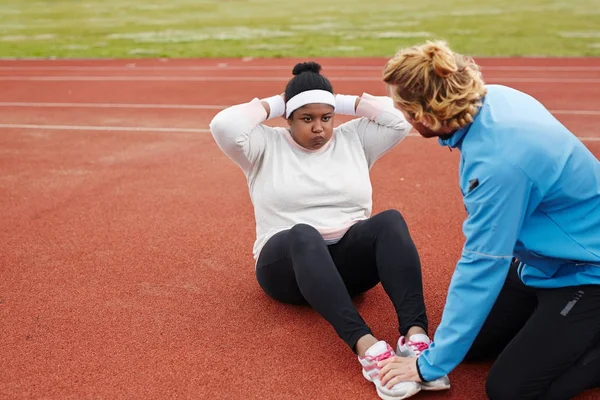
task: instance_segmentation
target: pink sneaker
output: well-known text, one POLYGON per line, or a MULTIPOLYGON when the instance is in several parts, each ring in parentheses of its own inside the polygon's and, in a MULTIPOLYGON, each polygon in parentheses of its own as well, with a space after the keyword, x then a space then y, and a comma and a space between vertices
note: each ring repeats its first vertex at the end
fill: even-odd
POLYGON ((416 382, 401 382, 388 389, 383 385, 379 379, 379 374, 380 370, 377 364, 378 362, 395 356, 394 350, 390 345, 383 341, 378 341, 367 350, 364 357, 357 357, 362 366, 362 372, 364 377, 375 385, 379 398, 386 400, 393 400, 404 399, 412 396, 421 390, 421 386, 416 382))
MULTIPOLYGON (((404 336, 400 337, 397 344, 397 355, 404 357, 418 357, 424 350, 428 349, 431 342, 430 338, 426 335, 422 334, 411 335, 408 342, 404 336)), ((433 381, 427 382, 421 382, 420 384, 423 390, 434 391, 446 390, 450 388, 450 382, 448 376, 444 376, 433 381)))

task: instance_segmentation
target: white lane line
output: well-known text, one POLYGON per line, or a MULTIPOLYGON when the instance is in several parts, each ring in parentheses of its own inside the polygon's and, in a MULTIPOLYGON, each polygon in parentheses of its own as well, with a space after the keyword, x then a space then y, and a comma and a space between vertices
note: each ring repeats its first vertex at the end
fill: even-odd
MULTIPOLYGON (((0 102, 0 107, 44 108, 114 108, 137 109, 179 109, 202 110, 221 110, 231 105, 202 105, 180 104, 156 104, 112 103, 76 103, 32 102, 0 102)), ((600 110, 549 110, 556 115, 581 115, 600 116, 600 110)))
POLYGON ((26 124, 0 124, 0 129, 28 129, 51 130, 63 130, 86 131, 124 131, 147 132, 194 133, 208 133, 211 131, 207 128, 180 128, 174 127, 170 128, 166 127, 139 127, 117 126, 86 126, 64 125, 48 125, 26 124))
MULTIPOLYGON (((291 61, 289 66, 278 65, 274 66, 242 65, 228 65, 224 62, 222 65, 206 66, 139 66, 135 65, 111 66, 0 66, 0 71, 121 71, 125 70, 146 71, 211 71, 234 70, 261 71, 260 70, 291 71, 294 61, 291 61)), ((491 71, 560 71, 568 72, 587 71, 600 71, 600 66, 489 66, 481 65, 482 70, 491 71)), ((321 63, 324 70, 357 71, 381 71, 386 61, 382 60, 382 66, 346 66, 334 65, 328 66, 325 62, 321 63)))
POLYGON ((227 107, 227 105, 195 105, 173 104, 134 104, 112 103, 54 103, 32 102, 0 102, 0 107, 8 107, 53 108, 120 108, 143 109, 191 109, 220 110, 227 107))
MULTIPOLYGON (((230 82, 234 81, 257 82, 285 82, 289 81, 290 77, 250 77, 246 76, 230 77, 221 76, 217 77, 173 76, 149 76, 147 77, 137 76, 32 76, 0 76, 0 81, 16 81, 20 82, 33 81, 65 81, 69 82, 80 81, 93 81, 108 82, 112 81, 129 82, 158 82, 162 81, 169 82, 191 82, 198 81, 205 82, 209 81, 230 82)), ((600 83, 600 79, 594 78, 590 79, 582 78, 535 78, 513 77, 496 77, 485 80, 489 83, 493 82, 498 83, 540 83, 557 84, 576 83, 595 84, 600 83)), ((365 81, 374 82, 381 82, 381 78, 377 77, 328 77, 333 81, 340 81, 361 82, 365 81)))
POLYGON ((559 115, 587 115, 600 116, 600 111, 596 110, 550 110, 552 114, 559 115))
MULTIPOLYGON (((116 126, 87 126, 65 125, 48 125, 26 124, 0 124, 0 129, 27 129, 50 130, 63 130, 86 131, 124 131, 147 132, 194 133, 210 133, 209 128, 198 128, 154 127, 138 127, 116 126)), ((600 137, 586 136, 578 138, 582 141, 600 141, 600 137)), ((408 137, 420 137, 419 133, 410 133, 408 137)))

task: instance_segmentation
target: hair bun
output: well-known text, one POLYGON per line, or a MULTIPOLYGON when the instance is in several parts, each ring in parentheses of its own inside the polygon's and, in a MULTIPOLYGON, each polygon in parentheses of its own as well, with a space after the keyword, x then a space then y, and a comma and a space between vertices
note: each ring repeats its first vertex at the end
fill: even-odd
POLYGON ((295 77, 296 76, 304 72, 312 72, 318 74, 319 74, 322 68, 321 65, 316 62, 312 61, 308 62, 305 62, 296 64, 293 69, 292 73, 295 77))
POLYGON ((424 51, 431 61, 435 74, 442 78, 447 78, 459 70, 453 53, 449 48, 446 43, 439 41, 433 43, 429 42, 429 46, 425 47, 424 51))

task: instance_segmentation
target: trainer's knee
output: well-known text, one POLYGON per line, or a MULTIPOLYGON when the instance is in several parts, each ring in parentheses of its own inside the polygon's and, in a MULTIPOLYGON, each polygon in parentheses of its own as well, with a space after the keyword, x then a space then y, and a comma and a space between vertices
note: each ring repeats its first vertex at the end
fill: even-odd
POLYGON ((519 398, 516 393, 512 384, 506 382, 502 382, 494 376, 490 374, 486 380, 485 389, 487 397, 491 400, 510 400, 519 398))
POLYGON ((293 245, 298 245, 306 247, 318 245, 325 243, 321 235, 315 228, 310 225, 301 223, 293 226, 290 230, 290 239, 293 245))
POLYGON ((512 400, 516 399, 523 400, 528 398, 524 396, 520 377, 515 376, 508 370, 503 371, 493 366, 486 381, 485 389, 487 397, 491 400, 512 400))

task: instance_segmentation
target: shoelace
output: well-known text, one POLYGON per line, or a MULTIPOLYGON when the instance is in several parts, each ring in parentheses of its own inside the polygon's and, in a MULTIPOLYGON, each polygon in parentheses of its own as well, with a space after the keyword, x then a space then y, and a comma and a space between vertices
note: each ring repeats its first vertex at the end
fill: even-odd
POLYGON ((374 360, 377 362, 382 361, 386 359, 394 356, 394 352, 391 350, 387 350, 387 351, 379 355, 374 357, 374 360))
POLYGON ((409 341, 408 340, 407 345, 412 348, 415 352, 417 356, 420 355, 421 352, 429 348, 429 344, 428 344, 424 342, 415 342, 409 341))

